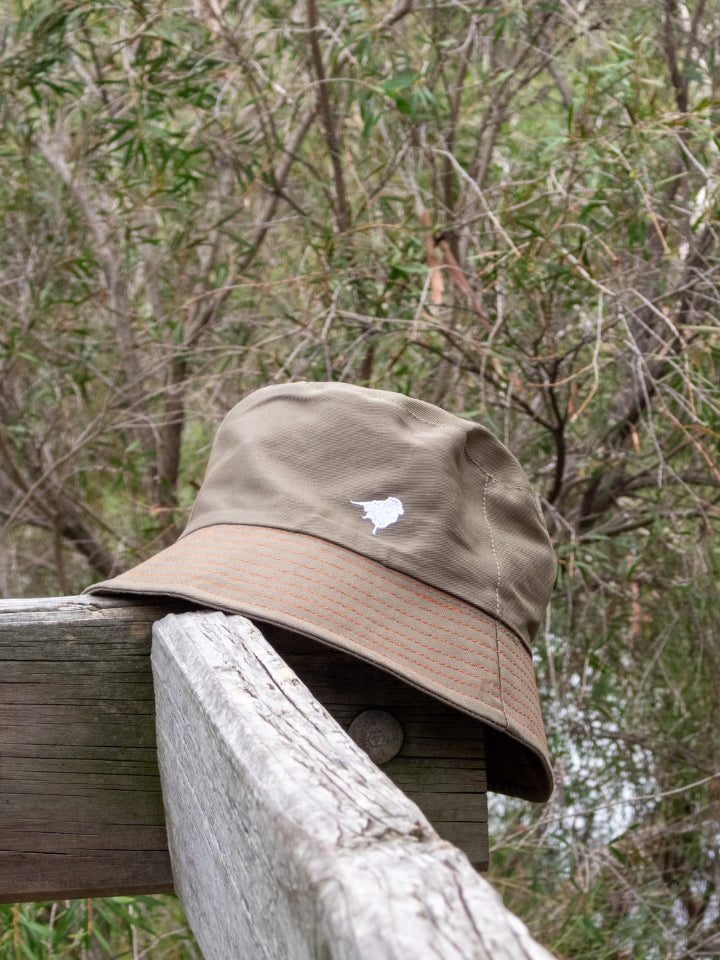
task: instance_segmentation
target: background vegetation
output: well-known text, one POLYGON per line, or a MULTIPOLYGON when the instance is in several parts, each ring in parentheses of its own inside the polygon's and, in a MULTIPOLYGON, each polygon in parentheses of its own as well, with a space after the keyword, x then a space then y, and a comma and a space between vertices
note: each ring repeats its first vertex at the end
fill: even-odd
MULTIPOLYGON (((0 596, 71 594, 149 555, 178 536, 195 495, 218 422, 233 404, 256 386, 295 379, 341 380, 410 393, 491 426, 525 465, 539 496, 561 561, 556 596, 538 641, 536 663, 559 787, 544 807, 491 798, 492 881, 544 945, 566 958, 707 958, 720 956, 720 547, 719 145, 720 6, 704 0, 394 0, 5 0, 0 27, 0 312, 0 596)), ((3 957, 196 957, 171 901, 145 899, 1 908, 0 953, 3 957)))

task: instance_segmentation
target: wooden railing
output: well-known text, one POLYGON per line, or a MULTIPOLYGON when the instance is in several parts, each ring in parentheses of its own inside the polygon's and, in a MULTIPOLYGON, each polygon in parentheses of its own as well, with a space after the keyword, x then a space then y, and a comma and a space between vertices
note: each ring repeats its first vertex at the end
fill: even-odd
MULTIPOLYGON (((183 607, 83 597, 0 603, 0 902, 176 890, 207 960, 351 960, 548 957, 456 846, 441 838, 422 811, 351 738, 286 662, 294 655, 309 676, 318 665, 312 647, 274 631, 274 646, 245 618, 183 607)), ((440 776, 440 790, 428 775, 428 757, 413 758, 407 746, 386 767, 427 805, 440 828, 452 832, 452 823, 476 823, 477 805, 462 822, 462 796, 453 798, 452 777, 440 776)), ((470 743, 470 781, 479 777, 478 746, 470 743)), ((325 698, 335 702, 340 694, 326 675, 325 698)), ((389 706, 378 688, 371 689, 372 704, 389 706)), ((472 856, 479 849, 474 838, 463 835, 472 856)), ((409 726, 408 745, 421 740, 409 726)), ((410 716, 419 724, 412 694, 410 716)), ((351 716, 346 703, 334 712, 351 716)), ((442 737, 442 721, 432 727, 442 737)), ((438 755, 440 770, 448 759, 438 755)))

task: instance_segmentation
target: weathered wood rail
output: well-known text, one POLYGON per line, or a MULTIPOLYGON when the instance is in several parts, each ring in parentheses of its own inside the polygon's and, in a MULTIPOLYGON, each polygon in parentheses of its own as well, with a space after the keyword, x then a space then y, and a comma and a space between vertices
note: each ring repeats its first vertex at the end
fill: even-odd
POLYGON ((85 597, 0 601, 0 902, 169 891, 173 888, 156 754, 153 684, 150 663, 151 624, 169 610, 181 609, 85 597))
POLYGON ((0 602, 0 876, 0 901, 172 889, 179 893, 206 960, 341 960, 398 958, 548 958, 460 851, 437 834, 426 817, 357 746, 253 625, 239 616, 86 598, 0 602), (148 670, 148 626, 154 620, 152 655, 155 691, 148 670))

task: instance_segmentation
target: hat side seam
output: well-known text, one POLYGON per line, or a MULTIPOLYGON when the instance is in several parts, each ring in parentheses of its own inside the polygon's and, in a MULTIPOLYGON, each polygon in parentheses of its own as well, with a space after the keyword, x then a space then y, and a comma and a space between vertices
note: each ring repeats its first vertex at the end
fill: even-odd
POLYGON ((474 457, 466 448, 465 453, 469 460, 485 474, 488 479, 505 487, 515 489, 525 492, 532 489, 528 480, 524 483, 517 483, 501 480, 492 474, 481 464, 474 457))
MULTIPOLYGON (((526 490, 529 485, 529 481, 522 483, 516 483, 508 481, 501 481, 487 470, 466 448, 464 452, 474 465, 478 467, 486 477, 505 486, 521 490, 526 490)), ((432 427, 438 427, 444 429, 452 430, 456 429, 454 425, 449 423, 438 423, 424 418, 409 408, 405 408, 404 412, 418 421, 432 427)), ((495 439, 493 434, 489 434, 495 439)))
POLYGON ((492 479, 487 476, 485 482, 483 492, 483 512, 488 528, 492 553, 496 569, 495 598, 496 603, 495 620, 494 626, 495 630, 495 650, 500 698, 506 729, 510 727, 505 705, 505 693, 503 686, 502 671, 500 657, 498 626, 500 619, 500 564, 495 545, 494 537, 487 507, 487 490, 492 479))

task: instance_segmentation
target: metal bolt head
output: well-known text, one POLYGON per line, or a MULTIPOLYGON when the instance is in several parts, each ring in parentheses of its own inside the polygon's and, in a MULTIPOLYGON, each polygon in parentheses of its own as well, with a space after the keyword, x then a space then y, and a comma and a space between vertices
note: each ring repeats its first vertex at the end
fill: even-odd
POLYGON ((357 745, 361 747, 376 764, 380 765, 386 763, 397 755, 403 745, 403 733, 401 725, 397 719, 386 710, 378 709, 371 709, 362 712, 351 722, 348 732, 357 745))

